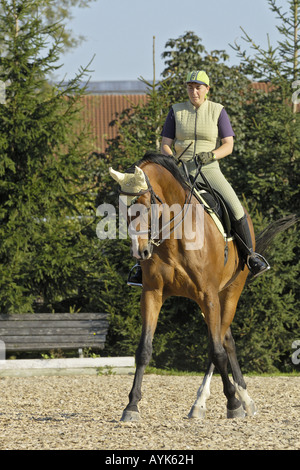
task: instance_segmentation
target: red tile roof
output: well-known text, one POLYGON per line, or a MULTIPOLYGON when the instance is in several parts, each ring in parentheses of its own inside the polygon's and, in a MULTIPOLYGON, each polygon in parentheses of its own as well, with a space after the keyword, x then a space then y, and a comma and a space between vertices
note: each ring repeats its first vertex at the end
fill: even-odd
POLYGON ((140 103, 145 104, 148 96, 144 94, 130 95, 117 95, 86 95, 83 99, 83 108, 82 112, 84 121, 90 124, 93 132, 96 138, 96 147, 95 151, 100 152, 105 150, 105 139, 110 139, 116 137, 117 133, 117 130, 115 126, 109 126, 109 123, 115 119, 116 113, 120 113, 124 110, 140 103))
MULTIPOLYGON (((116 126, 109 126, 109 123, 115 119, 116 113, 120 113, 126 109, 133 107, 140 103, 144 105, 149 97, 145 94, 90 94, 83 97, 83 108, 82 112, 83 116, 83 120, 91 125, 91 129, 95 136, 95 152, 104 152, 106 146, 105 142, 107 139, 111 139, 117 136, 117 130, 116 126)), ((257 82, 252 84, 255 89, 267 92, 271 89, 268 83, 257 82)), ((298 113, 300 110, 300 106, 298 103, 297 109, 298 113)))
POLYGON ((270 92, 271 87, 270 83, 260 82, 253 82, 251 85, 253 89, 257 90, 261 90, 267 93, 269 90, 270 92))

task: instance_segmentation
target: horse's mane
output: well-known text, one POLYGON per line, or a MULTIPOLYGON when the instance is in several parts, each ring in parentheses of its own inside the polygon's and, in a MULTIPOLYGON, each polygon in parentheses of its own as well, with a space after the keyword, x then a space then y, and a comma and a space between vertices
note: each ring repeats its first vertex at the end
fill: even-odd
POLYGON ((179 183, 186 189, 187 187, 187 183, 180 171, 176 163, 174 158, 170 156, 166 156, 152 151, 148 151, 139 161, 135 163, 128 169, 125 171, 128 173, 134 172, 135 166, 139 166, 143 163, 154 163, 159 165, 163 167, 170 172, 179 183))

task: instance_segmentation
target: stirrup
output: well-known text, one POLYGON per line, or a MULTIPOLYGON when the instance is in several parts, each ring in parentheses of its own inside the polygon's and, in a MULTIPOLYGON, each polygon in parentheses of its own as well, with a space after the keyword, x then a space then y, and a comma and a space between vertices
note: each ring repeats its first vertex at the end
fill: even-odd
POLYGON ((250 255, 247 256, 247 264, 248 268, 252 275, 253 279, 264 273, 270 269, 270 266, 266 259, 260 254, 253 251, 250 255), (258 258, 260 260, 260 264, 256 263, 258 264, 255 266, 251 266, 250 263, 250 259, 254 260, 253 259, 254 257, 258 258))
POLYGON ((142 273, 140 265, 137 262, 131 269, 128 275, 127 284, 127 285, 131 286, 135 286, 142 287, 142 273), (137 268, 137 272, 133 275, 132 276, 132 271, 137 268))

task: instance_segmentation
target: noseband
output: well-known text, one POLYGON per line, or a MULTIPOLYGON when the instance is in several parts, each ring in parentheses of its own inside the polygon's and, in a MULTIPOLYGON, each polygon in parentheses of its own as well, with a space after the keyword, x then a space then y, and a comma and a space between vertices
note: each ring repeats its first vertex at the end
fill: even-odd
MULTIPOLYGON (((135 198, 131 202, 129 207, 131 207, 137 200, 140 196, 150 192, 151 208, 153 204, 157 208, 157 203, 164 204, 160 197, 155 193, 152 187, 148 177, 144 171, 145 178, 147 185, 147 189, 136 192, 128 192, 121 190, 119 192, 120 195, 130 196, 135 198)), ((173 217, 168 223, 159 229, 158 233, 153 237, 151 235, 151 227, 146 231, 140 231, 139 234, 148 234, 149 243, 158 247, 166 240, 163 238, 156 241, 154 239, 162 233, 166 228, 169 224, 169 227, 183 212, 188 198, 190 202, 192 195, 192 190, 188 196, 187 196, 183 207, 180 212, 173 217)), ((187 210, 186 211, 181 219, 178 224, 174 226, 170 233, 172 233, 183 221, 185 217, 187 210)))

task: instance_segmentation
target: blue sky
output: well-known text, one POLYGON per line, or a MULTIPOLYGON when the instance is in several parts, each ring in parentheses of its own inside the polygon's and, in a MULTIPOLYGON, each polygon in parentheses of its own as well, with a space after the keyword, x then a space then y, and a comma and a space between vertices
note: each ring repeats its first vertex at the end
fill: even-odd
MULTIPOLYGON (((60 61, 63 65, 56 77, 63 78, 66 74, 66 79, 72 78, 80 66, 85 66, 95 54, 91 69, 91 81, 114 80, 135 80, 141 76, 151 80, 153 76, 152 57, 153 35, 155 39, 156 78, 158 78, 165 67, 161 56, 168 38, 176 39, 187 31, 193 31, 202 41, 207 50, 224 49, 229 53, 231 65, 239 62, 229 44, 233 44, 235 40, 247 47, 242 40, 241 26, 260 46, 266 46, 268 33, 272 44, 275 46, 280 36, 276 28, 278 22, 274 13, 270 10, 267 0, 189 0, 185 2, 181 0, 98 0, 85 9, 72 8, 74 18, 67 26, 77 35, 83 35, 87 38, 78 48, 62 56, 60 61)), ((283 5, 284 12, 288 10, 288 0, 277 0, 278 6, 283 5)))

